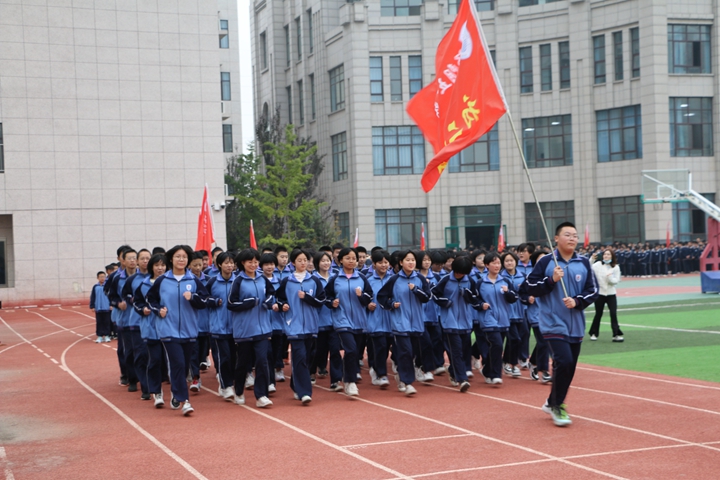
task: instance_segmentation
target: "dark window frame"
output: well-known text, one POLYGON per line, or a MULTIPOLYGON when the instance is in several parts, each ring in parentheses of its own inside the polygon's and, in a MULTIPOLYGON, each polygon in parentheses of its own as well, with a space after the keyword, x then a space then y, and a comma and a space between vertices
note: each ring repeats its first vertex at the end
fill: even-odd
POLYGON ((598 162, 601 163, 642 158, 642 117, 641 104, 596 111, 597 150, 598 162), (605 146, 605 152, 601 149, 605 146), (632 142, 632 148, 629 147, 632 142))
POLYGON ((499 145, 498 122, 492 128, 472 145, 450 158, 448 165, 448 172, 453 173, 477 172, 492 171, 499 171, 499 145), (477 162, 478 157, 483 157, 483 152, 487 161, 477 162))
POLYGON ((714 156, 713 139, 713 97, 670 97, 669 101, 670 121, 670 157, 714 156), (683 142, 684 138, 691 140, 689 145, 683 142), (678 143, 684 146, 678 147, 678 143))
POLYGON ((711 41, 712 25, 680 24, 668 24, 668 72, 672 74, 712 74, 712 54, 711 41), (691 63, 680 63, 682 56, 691 63))
POLYGON ((599 208, 601 243, 608 244, 612 242, 629 243, 645 242, 645 229, 644 206, 641 200, 640 196, 627 196, 623 197, 598 198, 599 208))
POLYGON ((408 16, 419 16, 421 12, 421 7, 423 3, 423 0, 381 0, 380 4, 381 10, 381 16, 401 17, 408 16))
POLYGON ((592 37, 593 47, 594 71, 594 84, 602 84, 606 83, 606 61, 605 36, 606 35, 602 34, 592 37))
POLYGON ((369 63, 370 87, 371 103, 380 103, 384 101, 383 76, 383 56, 371 56, 369 63), (379 60, 379 65, 374 65, 374 63, 378 63, 379 60))
POLYGON ((409 98, 411 98, 423 88, 422 65, 422 55, 408 55, 408 68, 409 90, 409 98))
POLYGON ((402 84, 402 56, 389 56, 390 74, 390 97, 391 101, 403 101, 402 84))
POLYGON ((532 53, 532 46, 519 47, 520 69, 520 85, 521 93, 533 93, 533 76, 532 53))
POLYGON ((231 153, 234 151, 233 147, 232 128, 232 124, 223 124, 223 153, 231 153))
POLYGON ((347 180, 348 176, 347 147, 347 139, 346 132, 342 132, 335 135, 331 136, 331 146, 333 166, 333 181, 347 180))
MULTIPOLYGON (((540 202, 540 206, 542 210, 548 232, 552 235, 559 224, 566 221, 575 223, 575 211, 574 200, 565 200, 567 201, 544 202, 540 202)), ((525 226, 526 230, 525 237, 527 241, 545 245, 547 246, 547 238, 540 217, 536 203, 524 203, 525 217, 525 226)))
POLYGON ((569 41, 558 42, 558 46, 560 69, 560 89, 569 89, 571 85, 570 52, 569 41))
POLYGON ((541 82, 541 91, 552 91, 552 61, 551 44, 542 44, 539 46, 540 54, 541 82))
POLYGON ((221 101, 232 101, 231 86, 231 81, 230 72, 221 72, 221 101))
POLYGON ((623 50, 623 31, 617 31, 612 33, 613 41, 614 70, 614 77, 615 81, 621 81, 624 79, 623 50))
POLYGON ((631 43, 631 51, 632 61, 631 65, 632 73, 632 78, 636 78, 640 77, 640 56, 639 33, 639 28, 635 27, 630 29, 631 43))
POLYGON ((572 116, 568 114, 560 115, 522 119, 523 137, 523 148, 527 163, 529 168, 541 168, 573 165, 572 144, 572 116), (536 158, 538 154, 547 156, 536 158), (562 155, 557 155, 559 149, 562 155))
POLYGON ((330 97, 330 107, 331 112, 335 112, 345 108, 344 74, 344 64, 340 64, 339 66, 335 67, 329 71, 330 97))
POLYGON ((425 167, 425 144, 423 136, 417 126, 399 125, 401 126, 384 126, 372 128, 373 162, 373 172, 375 176, 394 175, 409 175, 422 174, 425 167), (401 160, 404 160, 406 164, 401 166, 401 160), (409 154, 409 165, 407 165, 407 158, 409 154))
POLYGON ((419 247, 421 234, 421 223, 427 223, 427 208, 406 208, 402 209, 375 209, 376 244, 385 247, 386 250, 391 251, 409 249, 415 249, 419 247), (399 240, 399 242, 389 243, 392 240, 399 240))

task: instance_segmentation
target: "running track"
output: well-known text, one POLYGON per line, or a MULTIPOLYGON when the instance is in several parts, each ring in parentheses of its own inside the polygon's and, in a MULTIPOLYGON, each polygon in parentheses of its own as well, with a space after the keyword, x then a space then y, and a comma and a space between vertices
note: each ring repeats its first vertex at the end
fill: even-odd
POLYGON ((720 456, 720 384, 586 366, 579 368, 568 402, 574 425, 558 429, 540 409, 549 388, 527 379, 506 379, 502 388, 489 387, 476 378, 465 395, 448 386, 447 376, 437 377, 432 385, 419 385, 416 397, 407 398, 392 386, 385 392, 369 385, 367 374, 359 386, 361 397, 353 399, 327 391, 328 379, 319 379, 311 406, 304 407, 293 399, 288 383, 281 383, 272 398, 276 405, 265 410, 223 402, 218 398, 214 370, 203 373, 204 390, 190 397, 196 412, 189 419, 168 407, 158 411, 119 385, 115 343, 94 345, 94 318, 85 307, 51 307, 0 311, 0 337, 7 346, 0 347, 0 480, 18 479, 149 478, 201 479, 254 478, 372 479, 587 478, 717 479, 720 456))

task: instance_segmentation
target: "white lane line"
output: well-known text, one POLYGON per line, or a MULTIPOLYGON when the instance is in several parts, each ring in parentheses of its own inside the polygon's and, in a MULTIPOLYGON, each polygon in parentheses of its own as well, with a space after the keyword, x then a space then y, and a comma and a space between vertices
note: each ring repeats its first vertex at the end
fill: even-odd
MULTIPOLYGON (((622 308, 618 308, 618 312, 637 311, 648 310, 663 309, 683 307, 691 307, 709 305, 720 305, 720 302, 705 302, 701 303, 683 304, 678 304, 659 306, 637 307, 622 308)), ((590 312, 594 311, 594 309, 589 309, 590 312)))
POLYGON ((604 370, 582 366, 578 366, 577 369, 594 372, 627 377, 670 384, 685 387, 692 387, 720 391, 720 387, 717 387, 709 385, 702 385, 685 382, 668 380, 640 375, 638 374, 633 374, 604 370))
POLYGON ((48 354, 43 352, 43 355, 48 358, 50 358, 52 357, 48 354))
POLYGON ((31 313, 40 317, 53 324, 62 329, 66 331, 69 331, 70 329, 63 326, 46 317, 43 315, 33 311, 26 309, 26 312, 31 313))
MULTIPOLYGON (((667 327, 653 326, 630 324, 623 323, 623 327, 629 327, 641 329, 648 329, 668 331, 686 333, 691 333, 714 334, 720 334, 720 331, 712 330, 703 330, 687 329, 667 327)), ((610 326, 610 323, 605 324, 610 326)))
POLYGON ((68 346, 63 352, 61 357, 62 365, 65 371, 84 388, 104 403, 141 434, 145 437, 197 479, 202 480, 208 479, 204 476, 191 465, 139 425, 119 408, 87 384, 74 373, 68 366, 66 360, 66 355, 69 350, 85 339, 79 339, 68 346))
POLYGON ((7 458, 5 448, 0 445, 0 467, 4 472, 5 480, 14 480, 14 476, 10 467, 10 463, 7 458))
POLYGON ((37 347, 38 352, 43 353, 45 352, 41 349, 39 348, 38 348, 37 347))
MULTIPOLYGON (((553 455, 510 442, 505 441, 498 438, 492 437, 445 422, 432 418, 427 417, 408 411, 375 402, 359 397, 355 397, 354 400, 362 402, 395 412, 403 414, 461 432, 492 442, 524 451, 528 453, 561 463, 597 474, 606 477, 616 479, 622 479, 624 478, 612 474, 583 465, 572 462, 553 455)), ((327 391, 331 391, 328 388, 315 386, 315 388, 320 388, 327 391)), ((437 387, 450 389, 456 392, 456 389, 434 385, 437 387)), ((512 402, 521 405, 528 406, 517 402, 512 402)))
POLYGON ((714 411, 690 406, 658 400, 626 394, 601 390, 593 389, 585 387, 573 386, 573 389, 615 396, 654 403, 662 405, 675 407, 716 415, 720 415, 720 411, 714 411))
POLYGON ((53 358, 50 358, 51 361, 56 364, 59 364, 59 362, 53 358))
MULTIPOLYGON (((59 307, 58 310, 73 313, 84 316, 93 320, 95 320, 95 317, 84 313, 83 312, 79 312, 72 310, 68 310, 61 307, 59 307)), ((71 307, 74 308, 80 308, 78 307, 71 307)))
MULTIPOLYGON (((63 333, 67 330, 59 330, 48 334, 33 338, 28 340, 30 342, 34 342, 38 340, 43 339, 55 335, 59 333, 63 333)), ((19 346, 29 344, 26 342, 20 342, 7 347, 7 348, 0 350, 0 355, 6 351, 19 346)), ((38 349, 37 345, 30 344, 31 347, 38 349)), ((87 324, 81 326, 83 327, 91 325, 95 325, 94 324, 87 324)))
POLYGON ((399 440, 379 442, 365 443, 361 444, 347 445, 342 446, 342 448, 350 449, 361 448, 372 446, 406 443, 414 442, 431 441, 447 439, 452 438, 457 438, 468 437, 471 435, 465 434, 460 434, 456 435, 452 435, 431 437, 419 438, 415 438, 399 440))
MULTIPOLYGON (((277 418, 273 417, 262 411, 253 408, 247 405, 241 406, 249 411, 281 425, 333 449, 370 465, 392 475, 397 479, 412 480, 413 477, 408 476, 358 454, 326 440, 291 424, 277 418)), ((206 387, 201 388, 219 397, 219 393, 206 387)))

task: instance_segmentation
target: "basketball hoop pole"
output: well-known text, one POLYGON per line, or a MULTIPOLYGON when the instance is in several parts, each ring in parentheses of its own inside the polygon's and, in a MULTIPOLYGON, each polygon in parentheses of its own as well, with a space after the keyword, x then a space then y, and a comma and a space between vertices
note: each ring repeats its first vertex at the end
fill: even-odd
MULTIPOLYGON (((521 157, 523 168, 528 180, 534 200, 536 204, 547 240, 551 248, 551 253, 556 267, 560 266, 559 265, 555 251, 552 247, 553 244, 549 234, 542 210, 534 187, 526 161, 523 150, 520 143, 509 108, 506 113, 510 122, 511 128, 521 157)), ((565 297, 568 297, 568 293, 562 276, 561 276, 560 281, 565 297)))

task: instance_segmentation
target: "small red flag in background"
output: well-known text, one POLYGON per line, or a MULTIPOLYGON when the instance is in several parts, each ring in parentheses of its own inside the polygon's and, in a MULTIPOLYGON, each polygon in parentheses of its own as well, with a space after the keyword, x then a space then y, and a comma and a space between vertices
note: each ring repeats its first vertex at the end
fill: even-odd
POLYGON ((208 187, 205 185, 201 209, 199 216, 198 223, 197 238, 195 248, 196 251, 201 250, 205 250, 209 253, 212 249, 212 246, 215 241, 214 234, 214 224, 208 198, 208 187))
POLYGON ((588 248, 590 241, 589 224, 586 223, 586 226, 584 240, 584 248, 588 248))
POLYGON ((421 223, 421 227, 420 250, 425 252, 426 248, 426 241, 424 223, 421 223))
POLYGON ((426 167, 421 180, 422 189, 428 193, 435 185, 451 157, 474 143, 491 128, 508 109, 479 23, 476 17, 473 1, 462 0, 456 19, 438 46, 435 65, 436 79, 415 95, 408 103, 406 111, 433 147, 435 155, 426 167))
POLYGON ((353 248, 357 248, 359 245, 359 228, 356 228, 355 239, 354 238, 353 248))
POLYGON ((667 223, 666 234, 666 248, 668 248, 670 247, 671 239, 670 222, 667 223))
POLYGON ((505 247, 504 230, 503 226, 501 224, 498 237, 498 247, 497 249, 498 253, 502 253, 505 247))
POLYGON ((257 250, 257 243, 255 237, 253 223, 252 219, 250 222, 250 247, 257 250))

